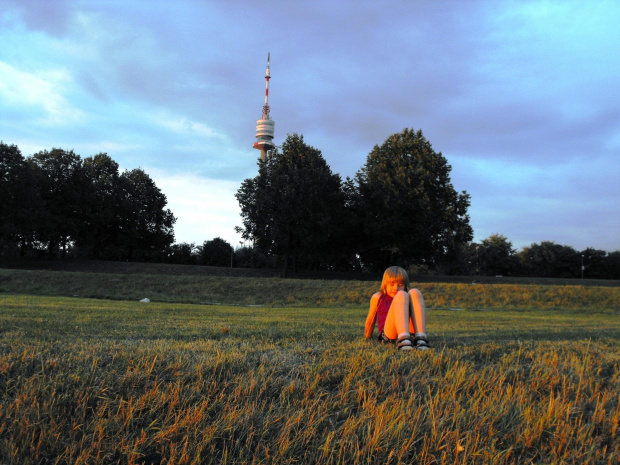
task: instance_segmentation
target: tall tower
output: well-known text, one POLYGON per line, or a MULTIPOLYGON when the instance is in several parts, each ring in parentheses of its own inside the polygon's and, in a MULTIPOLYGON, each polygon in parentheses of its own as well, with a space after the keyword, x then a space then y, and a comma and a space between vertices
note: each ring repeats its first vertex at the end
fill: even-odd
POLYGON ((264 160, 267 151, 276 147, 273 142, 275 122, 269 116, 268 94, 270 75, 270 53, 268 53, 267 65, 265 79, 266 79, 265 102, 263 107, 262 118, 256 121, 256 141, 252 147, 261 151, 261 159, 264 160))

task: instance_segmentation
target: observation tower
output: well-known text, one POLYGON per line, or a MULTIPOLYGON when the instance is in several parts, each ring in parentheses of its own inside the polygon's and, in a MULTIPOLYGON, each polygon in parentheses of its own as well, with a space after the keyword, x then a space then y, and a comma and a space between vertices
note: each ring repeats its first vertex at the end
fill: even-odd
POLYGON ((270 75, 270 53, 268 53, 267 65, 265 78, 266 80, 265 101, 262 113, 262 118, 256 121, 256 141, 252 147, 261 151, 261 160, 265 159, 266 152, 275 148, 275 144, 273 143, 275 122, 270 118, 269 113, 270 109, 268 103, 268 94, 270 75))

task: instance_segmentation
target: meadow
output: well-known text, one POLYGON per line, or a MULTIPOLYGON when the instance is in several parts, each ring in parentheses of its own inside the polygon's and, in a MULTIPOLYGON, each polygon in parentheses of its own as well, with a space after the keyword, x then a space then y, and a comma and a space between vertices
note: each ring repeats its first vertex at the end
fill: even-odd
POLYGON ((369 297, 379 282, 307 280, 283 280, 273 277, 196 274, 181 266, 168 272, 63 271, 0 269, 0 464, 227 463, 270 463, 562 464, 616 464, 620 458, 620 289, 616 287, 522 284, 419 283, 428 304, 428 331, 434 349, 426 352, 398 353, 392 347, 365 340, 362 335, 369 297))

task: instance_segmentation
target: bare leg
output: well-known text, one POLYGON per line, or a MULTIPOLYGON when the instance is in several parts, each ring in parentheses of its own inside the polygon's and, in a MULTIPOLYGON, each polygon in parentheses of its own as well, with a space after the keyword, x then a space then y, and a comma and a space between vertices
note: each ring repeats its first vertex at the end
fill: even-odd
POLYGON ((417 289, 411 289, 409 292, 410 299, 409 310, 409 325, 411 333, 417 335, 426 333, 426 309, 422 293, 417 289))
POLYGON ((388 313, 384 327, 384 331, 387 337, 394 339, 403 335, 409 336, 410 332, 408 326, 408 321, 410 318, 409 308, 411 307, 410 296, 407 292, 399 291, 394 297, 388 313))
POLYGON ((431 348, 426 335, 426 309, 423 297, 421 293, 418 289, 413 289, 409 291, 410 301, 408 318, 409 316, 409 324, 411 331, 414 335, 414 344, 418 350, 426 350, 431 348))

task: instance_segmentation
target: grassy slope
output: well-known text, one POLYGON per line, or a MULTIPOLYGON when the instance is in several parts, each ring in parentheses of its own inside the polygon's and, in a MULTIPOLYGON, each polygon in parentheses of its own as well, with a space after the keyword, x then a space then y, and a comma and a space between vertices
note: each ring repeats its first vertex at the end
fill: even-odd
MULTIPOLYGON (((12 258, 0 257, 0 268, 10 269, 55 271, 88 273, 141 274, 163 275, 243 277, 267 278, 280 277, 280 270, 198 266, 196 265, 179 265, 159 263, 120 262, 89 260, 75 260, 71 259, 63 260, 32 258, 12 258)), ((575 286, 620 287, 620 280, 615 280, 544 278, 477 276, 441 276, 422 275, 411 276, 412 282, 435 283, 463 283, 468 284, 475 281, 481 284, 526 284, 568 286, 575 286)), ((382 273, 330 272, 321 272, 304 271, 291 274, 290 278, 305 279, 359 281, 380 281, 382 273)))
MULTIPOLYGON (((377 284, 242 278, 206 280, 185 285, 172 274, 153 274, 76 273, 0 270, 0 463, 253 463, 423 463, 615 463, 620 454, 619 428, 620 410, 620 321, 617 295, 595 286, 590 297, 597 305, 576 298, 585 288, 547 286, 530 293, 544 303, 534 309, 531 301, 508 305, 529 287, 457 285, 455 306, 478 309, 455 311, 435 308, 429 311, 429 333, 435 348, 429 353, 400 354, 361 337, 367 302, 358 303, 353 296, 373 291, 377 284), (211 296, 257 303, 263 293, 266 307, 210 306, 164 302, 139 303, 145 288, 167 301, 190 297, 196 301, 211 296), (113 301, 60 297, 85 290, 121 300, 113 301), (54 298, 28 294, 57 294, 54 298)), ((450 289, 436 284, 424 289, 429 303, 450 289)))
MULTIPOLYGON (((145 298, 156 301, 213 304, 280 306, 350 306, 367 305, 370 297, 379 287, 379 281, 354 281, 266 278, 246 276, 216 276, 205 274, 178 274, 184 267, 171 267, 177 273, 103 272, 72 272, 32 270, 0 269, 0 292, 6 293, 130 300, 139 300, 145 298)), ((543 308, 602 313, 616 313, 620 311, 620 287, 573 286, 559 286, 544 284, 476 284, 450 283, 416 283, 424 295, 428 306, 434 308, 494 309, 538 309, 543 308)))

